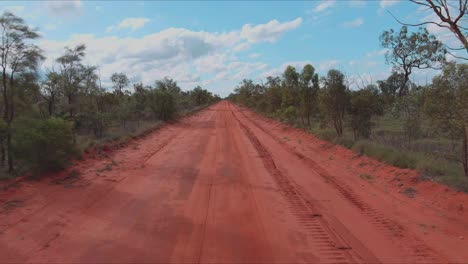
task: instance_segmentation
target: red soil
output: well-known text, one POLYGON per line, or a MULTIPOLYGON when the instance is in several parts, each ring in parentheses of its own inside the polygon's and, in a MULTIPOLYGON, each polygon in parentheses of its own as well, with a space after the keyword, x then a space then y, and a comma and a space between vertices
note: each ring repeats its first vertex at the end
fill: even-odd
POLYGON ((2 183, 0 193, 0 262, 209 262, 214 263, 269 262, 384 262, 389 263, 468 262, 468 196, 431 182, 420 182, 416 171, 394 168, 320 140, 307 133, 267 119, 224 101, 176 123, 168 125, 141 139, 130 142, 126 147, 101 154, 96 153, 79 162, 68 171, 36 181, 23 180, 15 184, 2 183), (74 169, 80 176, 69 174, 74 169), (415 192, 407 192, 410 186, 415 192))

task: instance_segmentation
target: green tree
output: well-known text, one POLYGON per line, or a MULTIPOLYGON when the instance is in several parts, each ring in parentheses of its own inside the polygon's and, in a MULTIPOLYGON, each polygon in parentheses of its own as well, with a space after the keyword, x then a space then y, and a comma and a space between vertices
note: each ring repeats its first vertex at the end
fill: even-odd
POLYGON ((446 50, 441 42, 437 40, 435 36, 431 34, 424 28, 419 28, 419 31, 409 34, 407 27, 403 26, 399 32, 396 32, 392 29, 383 32, 380 37, 381 46, 390 50, 386 54, 386 59, 387 63, 392 64, 395 71, 402 73, 404 78, 398 91, 398 96, 406 95, 408 92, 406 84, 408 83, 410 76, 414 69, 425 69, 438 67, 445 62, 445 58, 446 50))
POLYGON ((299 74, 293 66, 287 66, 283 74, 282 89, 282 108, 285 109, 291 106, 297 107, 299 104, 299 74))
POLYGON ((312 65, 308 64, 303 67, 300 77, 300 111, 301 119, 304 126, 305 124, 304 119, 306 119, 309 127, 310 127, 310 120, 313 108, 316 104, 316 101, 319 88, 319 80, 318 75, 315 71, 315 69, 312 65))
POLYGON ((458 135, 462 143, 462 162, 464 170, 464 174, 468 177, 468 105, 468 64, 463 64, 450 63, 445 66, 441 75, 436 76, 433 80, 433 84, 429 90, 425 106, 426 111, 435 126, 450 131, 453 135, 458 135))
POLYGON ((265 95, 267 99, 268 104, 266 112, 267 111, 271 113, 274 113, 279 110, 280 110, 282 103, 281 78, 277 77, 273 77, 269 76, 265 85, 265 95))
POLYGON ((169 120, 174 117, 174 115, 176 112, 176 104, 175 99, 172 93, 165 89, 152 89, 149 94, 150 95, 149 102, 149 107, 153 112, 155 117, 165 121, 169 120))
POLYGON ((62 91, 60 86, 62 82, 62 76, 59 74, 53 71, 49 72, 48 72, 46 76, 46 80, 42 83, 41 87, 42 93, 41 93, 44 100, 45 100, 47 104, 48 116, 50 117, 54 115, 55 114, 57 101, 60 96, 62 91))
MULTIPOLYGON (((40 37, 36 30, 32 29, 26 24, 24 20, 8 12, 4 12, 0 17, 0 26, 2 30, 0 49, 2 55, 0 60, 2 71, 2 78, 3 110, 3 119, 7 126, 7 131, 6 136, 7 142, 8 168, 9 175, 13 172, 14 167, 12 149, 12 122, 15 116, 15 91, 20 88, 16 83, 16 79, 20 76, 35 71, 39 61, 44 58, 40 49, 35 45, 30 42, 40 37)), ((3 138, 0 142, 3 145, 3 138)))
POLYGON ((127 87, 128 86, 130 82, 127 76, 123 73, 113 73, 111 77, 111 80, 113 84, 114 91, 120 94, 123 94, 123 89, 127 87))
POLYGON ((256 103, 254 100, 255 85, 253 81, 249 79, 245 79, 240 83, 241 84, 234 89, 235 93, 237 93, 237 100, 242 104, 246 106, 251 108, 255 107, 256 103))
POLYGON ((56 60, 61 66, 62 84, 63 93, 67 97, 68 103, 68 109, 69 117, 72 121, 74 118, 76 113, 77 101, 77 97, 80 91, 81 85, 83 81, 86 77, 86 68, 81 62, 85 55, 86 46, 82 44, 72 48, 65 47, 65 54, 60 57, 56 60))
POLYGON ((372 121, 372 117, 376 115, 380 115, 383 113, 383 109, 381 99, 379 95, 377 87, 370 85, 365 88, 360 90, 354 91, 350 93, 350 101, 348 111, 350 118, 350 123, 355 139, 361 137, 365 138, 369 138, 371 134, 371 130, 373 125, 372 121))
POLYGON ((345 115, 345 111, 347 107, 349 101, 348 90, 344 82, 344 74, 337 70, 332 69, 328 71, 327 76, 324 80, 324 87, 321 91, 319 95, 319 99, 321 111, 325 116, 326 119, 331 122, 338 136, 343 136, 343 120, 345 115))
POLYGON ((421 136, 422 132, 422 113, 424 101, 424 95, 422 89, 415 88, 410 90, 406 96, 398 98, 395 103, 393 108, 393 112, 394 116, 401 119, 402 123, 402 127, 405 135, 409 143, 413 140, 421 136))
POLYGON ((204 105, 208 103, 213 100, 213 96, 212 93, 207 90, 206 90, 199 86, 197 86, 191 91, 190 95, 195 103, 195 105, 199 106, 204 105))
MULTIPOLYGON (((398 92, 405 84, 403 83, 405 82, 403 73, 401 73, 393 71, 391 75, 385 80, 377 81, 378 86, 384 98, 385 104, 388 106, 394 103, 396 98, 397 98, 398 92)), ((409 88, 405 87, 404 90, 409 90, 409 88)))

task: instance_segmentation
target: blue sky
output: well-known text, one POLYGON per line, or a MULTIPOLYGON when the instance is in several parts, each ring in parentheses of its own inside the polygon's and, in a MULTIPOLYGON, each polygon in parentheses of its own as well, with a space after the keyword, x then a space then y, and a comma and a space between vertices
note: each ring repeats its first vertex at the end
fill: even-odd
MULTIPOLYGON (((38 27, 42 37, 38 42, 48 58, 41 67, 46 70, 54 66, 54 59, 62 54, 64 47, 83 43, 87 45, 87 64, 98 66, 105 84, 113 72, 124 72, 134 81, 142 81, 147 84, 167 76, 176 80, 184 90, 199 85, 223 96, 227 96, 242 79, 249 78, 262 82, 267 75, 279 75, 289 63, 300 70, 305 63, 311 63, 322 75, 331 68, 340 69, 349 76, 353 86, 358 87, 386 78, 392 68, 385 63, 384 52, 379 43, 379 36, 383 30, 400 27, 398 23, 388 14, 387 10, 407 22, 418 22, 422 19, 435 19, 431 14, 406 1, 329 1, 290 2, 246 2, 208 1, 202 2, 118 1, 57 1, 35 2, 8 1, 0 2, 0 10, 8 10, 25 19, 28 24, 38 27)), ((449 33, 437 28, 428 29, 447 43, 457 43, 449 33)), ((423 83, 434 75, 433 71, 416 72, 412 79, 423 83)))

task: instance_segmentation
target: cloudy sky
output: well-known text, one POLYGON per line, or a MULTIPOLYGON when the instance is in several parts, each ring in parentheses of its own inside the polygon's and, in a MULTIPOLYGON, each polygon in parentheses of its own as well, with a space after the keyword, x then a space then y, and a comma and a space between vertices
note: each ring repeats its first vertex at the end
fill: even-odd
MULTIPOLYGON (((392 68, 385 64, 384 51, 379 45, 379 35, 384 29, 398 28, 399 24, 391 17, 388 10, 406 22, 418 22, 424 19, 435 19, 431 14, 406 1, 327 1, 291 2, 226 2, 198 2, 122 1, 52 1, 38 2, 0 1, 0 11, 8 10, 25 19, 28 24, 38 28, 42 36, 38 43, 47 57, 42 69, 50 68, 65 46, 72 46, 83 43, 87 46, 87 64, 99 66, 103 80, 107 81, 113 72, 124 72, 134 81, 142 81, 147 84, 166 76, 177 80, 182 89, 189 89, 199 85, 223 96, 227 96, 242 79, 250 78, 261 82, 267 76, 280 74, 288 64, 299 68, 310 62, 322 75, 330 68, 341 69, 359 85, 385 78, 392 68)), ((430 26, 429 30, 448 43, 457 43, 448 32, 430 26)), ((416 82, 424 82, 431 79, 435 72, 417 72, 413 77, 416 82)))

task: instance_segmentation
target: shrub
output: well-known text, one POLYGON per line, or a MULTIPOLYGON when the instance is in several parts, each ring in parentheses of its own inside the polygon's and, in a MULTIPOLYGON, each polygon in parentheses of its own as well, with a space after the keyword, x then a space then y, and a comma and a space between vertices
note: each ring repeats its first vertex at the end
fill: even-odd
POLYGON ((16 159, 21 160, 28 169, 35 175, 45 171, 62 169, 67 166, 71 159, 77 152, 73 140, 72 124, 60 118, 52 118, 45 120, 33 120, 23 121, 19 126, 15 128, 15 133, 13 139, 13 151, 16 159))
POLYGON ((380 99, 377 88, 371 85, 363 89, 349 93, 351 96, 349 107, 348 110, 350 117, 350 125, 353 130, 354 136, 356 138, 362 137, 363 138, 369 138, 371 133, 371 129, 374 124, 371 122, 372 116, 377 115, 383 114, 383 103, 380 99))
POLYGON ((162 120, 166 121, 172 119, 176 113, 176 109, 175 100, 172 94, 166 91, 160 89, 152 90, 151 97, 150 107, 156 117, 162 120))
POLYGON ((351 149, 353 146, 355 142, 355 140, 353 138, 346 135, 341 136, 343 137, 336 137, 333 141, 334 144, 337 144, 345 147, 349 149, 351 149))
POLYGON ((326 128, 322 129, 318 128, 319 129, 314 129, 311 131, 315 136, 319 138, 327 141, 332 142, 337 138, 336 132, 332 129, 326 128))
POLYGON ((295 118, 297 117, 297 108, 293 106, 290 106, 283 110, 282 116, 283 120, 290 122, 295 118))

